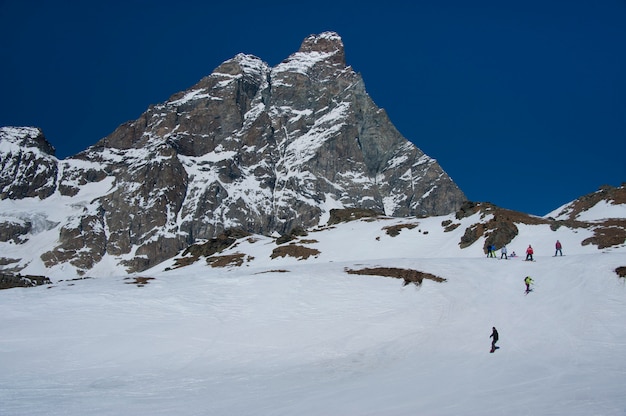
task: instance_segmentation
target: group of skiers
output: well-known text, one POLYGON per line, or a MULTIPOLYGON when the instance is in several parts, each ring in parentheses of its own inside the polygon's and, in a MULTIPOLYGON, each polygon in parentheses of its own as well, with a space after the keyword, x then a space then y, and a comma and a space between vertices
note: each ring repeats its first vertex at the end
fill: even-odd
MULTIPOLYGON (((487 248, 487 257, 491 257, 496 258, 496 249, 495 245, 489 245, 487 248)), ((501 249, 501 256, 500 258, 508 259, 507 254, 507 249, 504 245, 501 249)))
MULTIPOLYGON (((526 256, 525 261, 534 261, 533 256, 534 254, 534 250, 530 244, 526 250, 526 256)), ((496 258, 496 248, 494 244, 487 246, 487 257, 496 258)), ((555 246, 556 251, 554 257, 558 254, 562 257, 562 246, 561 242, 557 239, 555 246)), ((503 246, 500 250, 501 254, 500 259, 508 259, 507 252, 507 247, 503 246)), ((516 257, 514 250, 509 257, 516 257)))
MULTIPOLYGON (((499 335, 497 329, 493 326, 490 338, 492 339, 491 344, 491 348, 490 352, 492 353, 499 347, 495 346, 499 339, 499 335)), ((524 277, 524 283, 526 287, 525 294, 527 294, 532 291, 531 287, 534 283, 534 280, 529 276, 524 277)), ((534 251, 531 245, 529 245, 526 251, 526 261, 533 261, 533 257, 534 251)), ((555 246, 556 252, 555 250, 554 258, 558 255, 562 256, 562 246, 561 242, 557 239, 555 246)), ((495 245, 489 245, 487 249, 488 253, 488 257, 496 257, 495 252, 495 245)), ((507 249, 505 245, 501 249, 501 259, 503 258, 507 259, 507 249)), ((511 257, 515 257, 515 252, 511 252, 511 257)))

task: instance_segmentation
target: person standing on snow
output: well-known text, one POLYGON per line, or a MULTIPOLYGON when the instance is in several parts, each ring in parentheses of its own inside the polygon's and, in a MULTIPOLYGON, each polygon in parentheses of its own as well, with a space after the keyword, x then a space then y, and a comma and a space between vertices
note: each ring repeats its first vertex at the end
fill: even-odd
POLYGON ((524 280, 526 287, 526 293, 531 292, 530 285, 533 284, 533 279, 529 276, 527 276, 524 280))
POLYGON ((562 245, 559 240, 557 240, 555 246, 556 249, 555 254, 554 256, 556 257, 558 252, 562 257, 562 245))
POLYGON ((498 332, 494 326, 492 329, 492 333, 490 336, 490 338, 492 338, 491 348, 491 352, 495 351, 496 347, 496 344, 499 338, 499 336, 498 332))
POLYGON ((503 246, 501 249, 501 259, 504 258, 504 259, 508 259, 507 254, 507 250, 506 246, 503 246))
POLYGON ((534 252, 532 247, 529 245, 526 251, 526 261, 533 261, 533 256, 534 252))

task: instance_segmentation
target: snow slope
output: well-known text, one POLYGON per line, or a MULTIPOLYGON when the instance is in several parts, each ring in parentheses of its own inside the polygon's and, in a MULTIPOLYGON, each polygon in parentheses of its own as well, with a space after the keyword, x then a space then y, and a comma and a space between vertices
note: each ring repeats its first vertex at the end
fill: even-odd
MULTIPOLYGON (((535 248, 536 261, 486 259, 479 246, 459 251, 455 243, 465 226, 451 233, 441 233, 441 218, 420 219, 420 226, 391 237, 380 231, 388 222, 352 222, 307 235, 321 254, 304 262, 289 257, 270 260, 268 255, 277 245, 268 239, 242 243, 235 249, 250 257, 240 268, 210 268, 203 262, 166 272, 162 266, 140 276, 155 278, 137 286, 134 275, 57 282, 51 287, 3 290, 0 296, 0 415, 343 415, 626 415, 626 347, 626 283, 613 270, 626 264, 626 248, 601 251, 591 246, 580 246, 581 235, 562 228, 555 233, 539 226, 520 227, 520 235, 508 248, 521 254, 530 241, 535 248), (379 266, 407 268, 428 272, 447 279, 443 284, 427 280, 419 287, 392 278, 346 274, 345 270, 379 266), (500 330, 499 351, 489 354, 491 326, 500 330), (525 296, 522 279, 529 274, 536 280, 535 291, 525 296), (563 242, 565 257, 552 257, 556 237, 563 242)), ((388 220, 389 225, 406 220, 388 220)))

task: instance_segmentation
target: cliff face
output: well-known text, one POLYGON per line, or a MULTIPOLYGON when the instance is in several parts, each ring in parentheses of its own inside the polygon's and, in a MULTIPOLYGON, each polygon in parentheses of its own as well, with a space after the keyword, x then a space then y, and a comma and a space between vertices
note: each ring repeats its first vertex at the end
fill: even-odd
POLYGON ((25 127, 14 127, 0 129, 0 199, 10 199, 14 200, 32 197, 43 199, 53 194, 56 189, 58 168, 53 146, 46 140, 40 129, 25 127))
MULTIPOLYGON (((306 38, 300 49, 273 69, 255 56, 241 54, 225 62, 191 88, 172 96, 167 102, 150 107, 139 119, 121 125, 112 134, 75 156, 59 162, 53 155, 53 148, 33 130, 3 129, 0 138, 5 143, 10 135, 17 151, 1 153, 3 164, 21 167, 0 178, 1 199, 39 198, 30 205, 37 206, 39 229, 56 234, 54 244, 36 255, 49 268, 69 263, 80 273, 88 271, 106 256, 131 271, 143 270, 173 256, 196 241, 212 238, 227 228, 238 228, 259 234, 284 233, 295 227, 308 228, 327 221, 332 208, 355 207, 375 210, 391 216, 438 215, 454 212, 467 199, 434 159, 427 156, 396 130, 383 110, 378 109, 367 94, 362 78, 345 63, 344 45, 337 34, 328 32, 306 38), (30 157, 24 157, 25 148, 33 149, 30 157), (20 161, 14 156, 21 151, 20 161)), ((21 243, 34 237, 28 226, 34 218, 32 213, 15 212, 0 225, 0 230, 21 230, 21 243)), ((33 259, 19 258, 11 264, 17 270, 33 259)))

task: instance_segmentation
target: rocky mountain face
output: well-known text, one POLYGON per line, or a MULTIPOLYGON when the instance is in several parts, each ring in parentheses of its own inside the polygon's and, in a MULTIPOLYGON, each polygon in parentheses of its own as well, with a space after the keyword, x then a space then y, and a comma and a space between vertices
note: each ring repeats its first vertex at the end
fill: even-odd
POLYGON ((61 161, 54 157, 54 150, 37 128, 0 128, 0 207, 0 244, 6 245, 0 266, 10 270, 21 270, 39 263, 48 270, 69 268, 81 275, 102 263, 122 265, 130 272, 143 270, 170 258, 196 242, 214 238, 225 230, 235 228, 258 234, 284 234, 297 227, 309 228, 328 221, 331 209, 351 207, 373 210, 391 216, 423 216, 447 214, 460 208, 467 198, 435 160, 427 156, 396 130, 384 111, 371 102, 360 75, 346 64, 342 40, 336 33, 328 32, 306 38, 298 51, 273 68, 255 56, 240 54, 225 62, 192 87, 147 110, 138 119, 126 123, 85 151, 61 161))
POLYGON ((42 199, 50 196, 56 191, 58 168, 58 162, 54 156, 55 149, 45 138, 41 130, 32 128, 9 128, 0 132, 1 145, 0 150, 0 199, 21 199, 31 197, 38 197, 42 199))

